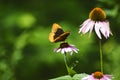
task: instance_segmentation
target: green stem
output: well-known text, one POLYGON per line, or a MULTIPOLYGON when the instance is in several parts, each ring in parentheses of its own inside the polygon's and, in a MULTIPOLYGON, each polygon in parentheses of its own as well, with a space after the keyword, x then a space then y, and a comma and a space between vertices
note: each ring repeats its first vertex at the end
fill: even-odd
POLYGON ((101 40, 99 40, 100 50, 100 61, 101 71, 103 74, 103 58, 102 47, 101 40))
POLYGON ((67 59, 66 54, 65 52, 64 57, 65 65, 67 69, 68 75, 69 73, 67 62, 67 59))
POLYGON ((76 71, 75 71, 68 66, 67 63, 67 57, 65 52, 64 57, 65 65, 67 69, 68 74, 71 76, 72 76, 76 74, 76 71))

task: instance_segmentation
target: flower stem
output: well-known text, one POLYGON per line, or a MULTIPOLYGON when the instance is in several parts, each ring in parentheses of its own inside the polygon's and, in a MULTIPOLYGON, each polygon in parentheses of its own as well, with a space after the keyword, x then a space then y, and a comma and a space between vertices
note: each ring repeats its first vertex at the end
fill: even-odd
POLYGON ((71 76, 72 76, 76 74, 76 71, 75 71, 67 65, 67 59, 66 54, 65 52, 64 57, 65 65, 67 69, 68 74, 71 76))
POLYGON ((102 47, 101 40, 99 40, 100 52, 100 61, 101 71, 103 74, 103 58, 102 47))
POLYGON ((66 52, 64 55, 64 57, 65 65, 67 69, 68 74, 69 74, 67 62, 66 52))

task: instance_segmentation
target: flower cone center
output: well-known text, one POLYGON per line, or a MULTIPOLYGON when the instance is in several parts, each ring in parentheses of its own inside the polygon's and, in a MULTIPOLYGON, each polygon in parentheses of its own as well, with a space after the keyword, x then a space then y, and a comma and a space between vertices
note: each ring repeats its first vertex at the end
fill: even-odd
POLYGON ((90 12, 89 17, 90 19, 94 21, 104 21, 106 19, 106 15, 104 11, 100 8, 95 8, 90 12))
POLYGON ((61 43, 60 46, 60 48, 64 48, 69 46, 68 43, 61 43))
POLYGON ((93 74, 94 78, 101 79, 103 77, 103 73, 99 72, 96 72, 93 74))

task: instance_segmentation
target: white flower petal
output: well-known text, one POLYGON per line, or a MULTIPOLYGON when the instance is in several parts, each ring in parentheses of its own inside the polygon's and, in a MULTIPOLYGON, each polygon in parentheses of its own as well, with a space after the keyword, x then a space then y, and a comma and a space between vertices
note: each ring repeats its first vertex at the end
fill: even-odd
POLYGON ((86 29, 89 29, 87 27, 89 26, 86 26, 90 24, 88 23, 92 20, 90 19, 86 19, 88 20, 84 21, 82 25, 80 25, 81 27, 79 31, 79 34, 81 31, 84 35, 86 31, 86 29))
POLYGON ((66 52, 70 52, 70 48, 68 48, 70 47, 66 48, 66 52))
POLYGON ((68 48, 65 48, 65 52, 68 52, 68 48))
POLYGON ((110 22, 105 21, 107 22, 103 22, 105 23, 103 24, 106 30, 105 33, 106 37, 109 37, 110 32, 109 23, 110 22))
POLYGON ((78 53, 79 49, 75 48, 74 45, 68 45, 67 47, 63 48, 57 48, 53 51, 57 52, 61 52, 61 54, 70 53, 71 56, 73 53, 73 52, 78 53))
POLYGON ((74 47, 76 45, 70 44, 69 47, 74 47))
POLYGON ((60 48, 56 50, 56 52, 60 52, 61 50, 61 48, 60 48))
POLYGON ((102 39, 101 36, 99 29, 100 31, 100 22, 96 22, 95 25, 95 31, 97 35, 100 39, 102 39))
POLYGON ((107 37, 106 33, 107 35, 107 33, 106 29, 107 31, 106 26, 105 24, 104 26, 104 22, 99 22, 101 34, 102 33, 106 39, 107 37))
POLYGON ((95 21, 93 21, 93 23, 90 29, 89 36, 90 37, 94 27, 95 23, 95 21))
POLYGON ((85 33, 86 33, 91 30, 94 26, 95 22, 91 20, 92 21, 88 21, 90 22, 85 26, 87 26, 84 32, 85 33))
POLYGON ((100 26, 101 24, 100 29, 101 33, 103 34, 106 39, 108 38, 110 34, 112 34, 110 30, 109 23, 108 21, 103 21, 105 22, 100 22, 100 26))
POLYGON ((93 75, 89 75, 89 76, 83 78, 80 80, 94 80, 92 76, 93 75))
POLYGON ((63 48, 61 51, 62 55, 63 54, 65 53, 65 49, 63 48))
POLYGON ((77 53, 78 53, 78 50, 77 49, 73 49, 74 52, 77 53))
POLYGON ((85 25, 89 23, 90 20, 91 22, 91 19, 88 19, 84 21, 82 25, 85 25))
POLYGON ((89 31, 90 31, 89 34, 89 38, 91 35, 92 31, 95 24, 95 21, 94 21, 90 19, 86 19, 88 20, 84 21, 82 25, 79 26, 82 26, 79 31, 79 34, 81 31, 83 35, 84 34, 88 32, 89 31))
POLYGON ((104 27, 106 28, 106 36, 109 37, 110 33, 112 36, 112 33, 109 26, 109 22, 108 21, 104 22, 105 27, 104 25, 104 27))
POLYGON ((70 54, 71 56, 73 53, 73 51, 71 51, 70 54))

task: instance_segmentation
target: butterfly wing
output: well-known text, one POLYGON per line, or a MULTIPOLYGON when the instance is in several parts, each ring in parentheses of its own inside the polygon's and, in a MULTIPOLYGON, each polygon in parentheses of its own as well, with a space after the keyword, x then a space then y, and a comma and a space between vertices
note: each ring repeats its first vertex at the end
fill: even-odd
POLYGON ((62 26, 57 25, 59 24, 54 23, 52 26, 52 29, 50 34, 49 35, 49 41, 52 42, 56 42, 54 41, 55 39, 56 38, 63 33, 64 33, 64 32, 61 27, 62 26))
POLYGON ((49 34, 49 38, 50 42, 57 42, 64 41, 70 33, 69 31, 65 32, 63 30, 61 27, 62 26, 57 25, 59 24, 54 23, 52 27, 51 33, 49 34))
POLYGON ((67 38, 70 33, 71 32, 67 31, 65 32, 56 38, 55 38, 54 42, 65 41, 66 38, 67 40, 67 38))

